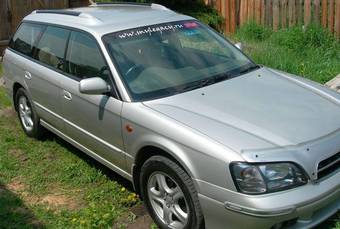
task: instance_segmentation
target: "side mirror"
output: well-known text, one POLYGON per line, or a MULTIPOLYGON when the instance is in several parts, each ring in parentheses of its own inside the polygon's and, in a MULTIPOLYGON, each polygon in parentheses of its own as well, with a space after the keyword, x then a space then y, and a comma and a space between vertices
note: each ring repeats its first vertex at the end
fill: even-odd
POLYGON ((84 79, 80 81, 79 86, 79 91, 84 94, 94 95, 98 95, 109 92, 110 91, 110 87, 107 83, 106 81, 99 77, 94 77, 92 78, 84 79))
POLYGON ((234 45, 240 50, 244 49, 243 48, 243 46, 241 42, 239 42, 234 45))

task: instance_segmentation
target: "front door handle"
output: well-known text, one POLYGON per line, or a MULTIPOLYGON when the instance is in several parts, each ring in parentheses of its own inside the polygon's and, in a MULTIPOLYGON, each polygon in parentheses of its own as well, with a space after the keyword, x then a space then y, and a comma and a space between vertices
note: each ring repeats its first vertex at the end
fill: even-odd
POLYGON ((64 90, 63 92, 64 96, 65 99, 70 101, 71 99, 72 101, 72 96, 70 92, 64 90))
POLYGON ((29 71, 25 71, 24 76, 26 79, 31 80, 32 78, 32 76, 30 72, 29 71))

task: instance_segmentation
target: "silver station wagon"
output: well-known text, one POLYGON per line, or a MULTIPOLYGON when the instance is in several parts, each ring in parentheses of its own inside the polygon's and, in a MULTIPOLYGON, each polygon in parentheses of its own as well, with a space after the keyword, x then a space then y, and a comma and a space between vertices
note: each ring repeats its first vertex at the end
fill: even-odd
POLYGON ((159 228, 206 228, 210 229, 247 228, 275 229, 286 228, 311 228, 338 212, 340 204, 340 94, 308 80, 255 64, 235 46, 210 28, 192 17, 182 15, 156 4, 96 4, 89 7, 65 10, 38 10, 25 17, 12 39, 3 59, 5 84, 13 102, 23 129, 28 136, 38 138, 43 136, 46 129, 61 137, 133 183, 136 192, 140 195, 153 219, 159 228))

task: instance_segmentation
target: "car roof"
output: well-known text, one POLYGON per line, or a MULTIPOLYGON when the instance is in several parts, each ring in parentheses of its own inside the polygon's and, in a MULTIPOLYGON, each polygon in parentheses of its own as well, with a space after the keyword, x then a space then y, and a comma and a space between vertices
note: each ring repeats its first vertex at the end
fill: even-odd
POLYGON ((101 35, 127 29, 162 23, 176 21, 193 19, 191 17, 179 14, 159 4, 127 4, 120 3, 118 4, 94 4, 88 7, 77 8, 61 10, 36 10, 24 18, 24 21, 30 21, 51 23, 81 29, 101 36, 101 35))

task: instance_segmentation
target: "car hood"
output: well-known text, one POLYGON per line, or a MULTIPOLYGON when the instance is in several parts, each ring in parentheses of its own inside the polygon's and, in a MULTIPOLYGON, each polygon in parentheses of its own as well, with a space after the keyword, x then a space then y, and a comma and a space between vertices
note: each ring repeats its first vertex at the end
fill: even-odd
POLYGON ((271 147, 295 145, 318 139, 340 129, 340 94, 330 92, 320 85, 276 71, 264 67, 253 72, 199 89, 152 101, 144 102, 146 106, 176 120, 208 137, 237 151, 252 149, 261 149, 271 147))

